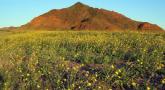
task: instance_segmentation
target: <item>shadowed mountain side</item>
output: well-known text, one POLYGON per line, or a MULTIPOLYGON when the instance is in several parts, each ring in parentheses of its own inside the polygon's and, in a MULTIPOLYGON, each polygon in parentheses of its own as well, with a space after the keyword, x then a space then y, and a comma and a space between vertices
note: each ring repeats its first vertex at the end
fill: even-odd
POLYGON ((142 22, 135 21, 131 19, 130 19, 123 15, 113 11, 110 11, 102 9, 93 8, 89 6, 83 4, 79 2, 74 5, 70 7, 58 10, 56 9, 50 11, 33 19, 32 21, 27 24, 22 26, 21 28, 40 29, 63 29, 82 30, 137 30, 144 31, 142 30, 157 31, 164 31, 158 26, 153 24, 142 22))

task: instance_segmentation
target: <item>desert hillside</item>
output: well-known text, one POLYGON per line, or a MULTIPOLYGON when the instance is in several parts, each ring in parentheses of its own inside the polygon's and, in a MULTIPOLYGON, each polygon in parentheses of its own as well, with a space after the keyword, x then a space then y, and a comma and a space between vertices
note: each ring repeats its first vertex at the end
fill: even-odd
POLYGON ((62 9, 55 9, 48 12, 33 19, 32 21, 27 24, 22 26, 22 28, 37 29, 59 29, 78 30, 119 30, 123 31, 127 30, 136 31, 162 31, 162 28, 161 28, 157 25, 146 22, 139 22, 131 19, 119 13, 102 9, 94 8, 79 2, 70 7, 62 9))

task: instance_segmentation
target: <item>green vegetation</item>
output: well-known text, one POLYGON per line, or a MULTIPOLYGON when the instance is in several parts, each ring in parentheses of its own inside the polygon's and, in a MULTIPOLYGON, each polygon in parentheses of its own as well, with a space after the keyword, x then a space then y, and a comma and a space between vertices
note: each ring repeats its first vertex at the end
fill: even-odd
POLYGON ((90 32, 86 31, 76 31, 78 32, 70 31, 40 31, 18 32, 9 32, 1 31, 0 34, 0 89, 5 90, 89 90, 93 89, 98 90, 126 89, 145 90, 156 89, 161 90, 165 89, 165 33, 162 34, 158 33, 146 33, 124 32, 100 32, 94 31, 90 32))

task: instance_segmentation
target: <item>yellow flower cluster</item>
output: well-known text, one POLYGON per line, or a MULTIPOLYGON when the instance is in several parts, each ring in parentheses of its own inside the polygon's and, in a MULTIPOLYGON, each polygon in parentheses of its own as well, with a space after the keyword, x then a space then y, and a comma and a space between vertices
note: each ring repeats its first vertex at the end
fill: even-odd
POLYGON ((138 59, 137 61, 142 65, 143 63, 143 61, 138 59))
POLYGON ((114 73, 117 75, 121 73, 121 70, 119 69, 114 73))
POLYGON ((163 68, 164 66, 164 64, 158 64, 157 67, 158 70, 163 68))

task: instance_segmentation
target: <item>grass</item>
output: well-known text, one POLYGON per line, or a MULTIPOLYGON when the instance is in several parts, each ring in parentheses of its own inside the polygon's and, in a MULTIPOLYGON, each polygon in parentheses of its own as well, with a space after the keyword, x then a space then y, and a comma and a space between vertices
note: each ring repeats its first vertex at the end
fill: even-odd
POLYGON ((86 32, 80 31, 29 31, 23 32, 5 31, 1 31, 0 34, 0 89, 5 90, 42 90, 89 90, 93 89, 100 90, 110 90, 115 89, 123 90, 121 89, 145 90, 156 89, 161 90, 165 89, 165 33, 146 33, 124 32, 112 32, 84 31, 86 32))

